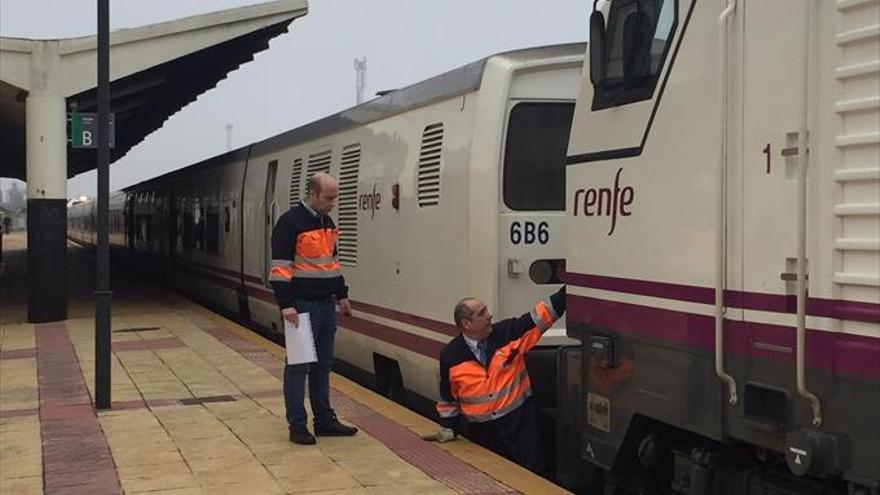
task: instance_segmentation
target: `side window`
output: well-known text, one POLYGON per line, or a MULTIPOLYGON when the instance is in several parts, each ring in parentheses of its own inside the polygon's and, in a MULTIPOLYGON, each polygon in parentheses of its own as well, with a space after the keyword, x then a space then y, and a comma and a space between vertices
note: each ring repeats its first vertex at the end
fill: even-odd
POLYGON ((213 204, 207 207, 205 216, 206 230, 206 251, 213 253, 219 253, 219 239, 220 233, 219 208, 213 204))
POLYGON ((503 201, 511 210, 532 211, 565 210, 565 160, 574 108, 574 103, 523 102, 515 105, 511 110, 508 123, 503 166, 503 201))
POLYGON ((611 5, 607 24, 599 12, 594 12, 591 22, 591 78, 594 86, 593 111, 645 100, 652 97, 678 22, 678 9, 677 0, 615 0, 611 5))

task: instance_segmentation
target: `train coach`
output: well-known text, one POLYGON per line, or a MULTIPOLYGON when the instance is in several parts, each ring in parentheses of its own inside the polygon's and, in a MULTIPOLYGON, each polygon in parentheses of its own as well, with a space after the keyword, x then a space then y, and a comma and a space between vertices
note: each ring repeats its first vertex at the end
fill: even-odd
MULTIPOLYGON (((224 312, 276 333, 284 330, 269 284, 271 230, 278 216, 304 198, 306 177, 323 170, 340 179, 340 195, 333 216, 339 230, 338 255, 350 290, 354 317, 339 319, 335 356, 356 373, 370 374, 381 392, 398 399, 408 392, 429 399, 437 398, 439 350, 458 332, 451 322, 453 305, 464 296, 482 297, 498 316, 516 316, 559 287, 563 248, 564 160, 585 49, 584 43, 525 49, 494 55, 304 126, 128 188, 113 197, 114 217, 125 221, 112 223, 113 249, 142 269, 163 276, 168 283, 224 312)), ((555 400, 555 350, 559 340, 566 339, 562 325, 549 331, 531 359, 536 387, 536 396, 549 408, 555 400)), ((71 207, 70 238, 93 244, 94 202, 71 207)))

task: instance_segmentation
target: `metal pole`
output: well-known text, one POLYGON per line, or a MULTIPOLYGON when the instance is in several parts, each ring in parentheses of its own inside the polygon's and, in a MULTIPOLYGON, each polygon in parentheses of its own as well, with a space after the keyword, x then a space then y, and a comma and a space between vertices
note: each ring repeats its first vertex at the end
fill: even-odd
POLYGON ((108 206, 109 198, 109 8, 109 0, 98 0, 98 45, 97 50, 98 140, 98 227, 96 289, 95 340, 95 408, 100 409, 109 409, 111 405, 110 327, 111 315, 110 267, 108 234, 109 222, 108 206))

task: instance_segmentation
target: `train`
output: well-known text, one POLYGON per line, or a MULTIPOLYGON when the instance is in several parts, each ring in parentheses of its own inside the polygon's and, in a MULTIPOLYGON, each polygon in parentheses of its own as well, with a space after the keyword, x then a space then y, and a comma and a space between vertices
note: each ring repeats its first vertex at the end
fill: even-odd
MULTIPOLYGON (((433 411, 438 391, 440 349, 459 332, 452 319, 453 306, 464 296, 481 297, 497 315, 518 316, 560 287, 564 243, 564 162, 585 51, 583 42, 500 52, 314 122, 132 186, 110 195, 110 246, 118 268, 132 268, 156 277, 200 302, 277 337, 283 335, 283 325, 269 283, 272 229, 278 216, 304 198, 306 178, 317 172, 328 172, 340 180, 338 204, 331 214, 339 230, 338 254, 355 315, 338 319, 335 354, 339 370, 422 412, 433 411)), ((556 353, 561 343, 572 343, 561 322, 549 330, 529 358, 537 398, 545 411, 555 409, 556 353)), ((95 246, 96 201, 86 201, 69 207, 69 238, 85 246, 95 246)))
MULTIPOLYGON (((268 288, 268 236, 278 212, 302 199, 305 176, 327 170, 341 179, 338 213, 340 259, 354 299, 355 317, 339 320, 338 358, 374 378, 376 388, 392 398, 411 393, 435 399, 439 348, 457 332, 448 315, 452 304, 465 294, 483 298, 500 317, 514 315, 564 282, 568 288, 566 317, 528 358, 538 400, 552 423, 556 481, 567 488, 614 494, 824 494, 877 495, 880 491, 880 60, 880 1, 598 0, 591 3, 589 42, 498 54, 278 136, 131 187, 113 196, 117 250, 185 291, 243 319, 276 331, 281 325, 268 288)), ((94 203, 71 207, 71 239, 93 243, 94 203)))
POLYGON ((813 1, 612 0, 592 2, 589 46, 566 158, 566 279, 568 290, 567 334, 582 344, 564 353, 561 390, 568 390, 564 423, 572 440, 564 458, 585 459, 605 472, 603 493, 748 494, 877 494, 880 486, 880 2, 875 0, 813 1))

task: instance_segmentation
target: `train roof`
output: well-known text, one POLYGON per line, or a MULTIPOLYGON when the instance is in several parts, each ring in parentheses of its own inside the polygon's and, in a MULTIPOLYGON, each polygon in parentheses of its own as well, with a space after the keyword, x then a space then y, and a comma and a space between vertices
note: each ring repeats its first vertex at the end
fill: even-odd
POLYGON ((366 102, 296 128, 265 139, 128 187, 123 190, 139 188, 150 183, 186 174, 238 159, 246 159, 249 153, 254 154, 267 154, 300 143, 314 140, 399 114, 417 108, 475 91, 480 88, 486 63, 490 59, 500 58, 510 63, 518 63, 536 59, 580 55, 585 53, 586 43, 581 42, 528 48, 497 53, 406 87, 392 91, 366 102))

